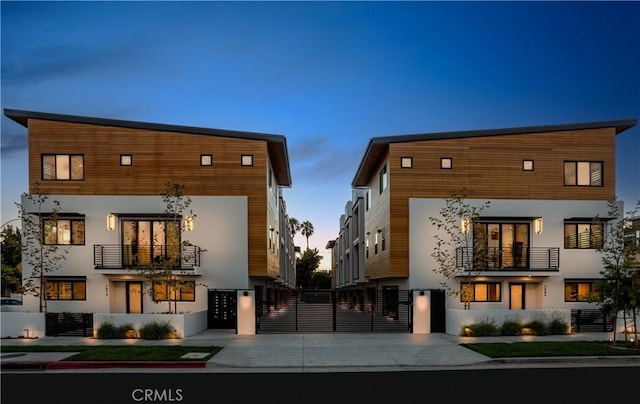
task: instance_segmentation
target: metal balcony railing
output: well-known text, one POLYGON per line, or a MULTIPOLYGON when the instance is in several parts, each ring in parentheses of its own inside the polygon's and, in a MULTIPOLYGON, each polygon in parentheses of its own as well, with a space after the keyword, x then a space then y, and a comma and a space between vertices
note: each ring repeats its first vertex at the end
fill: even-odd
POLYGON ((101 244, 99 245, 94 245, 94 269, 132 269, 144 267, 164 267, 167 262, 174 260, 174 264, 171 269, 180 270, 193 270, 200 266, 201 247, 195 246, 169 245, 131 245, 109 244, 101 244))
POLYGON ((456 267, 477 271, 496 271, 519 270, 555 270, 559 269, 559 247, 519 247, 511 248, 495 248, 475 249, 472 247, 460 247, 456 248, 456 267))

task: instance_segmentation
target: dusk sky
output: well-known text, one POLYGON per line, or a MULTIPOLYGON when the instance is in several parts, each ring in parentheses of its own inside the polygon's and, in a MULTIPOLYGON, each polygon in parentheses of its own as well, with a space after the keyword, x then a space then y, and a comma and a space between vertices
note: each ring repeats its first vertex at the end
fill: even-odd
MULTIPOLYGON (((182 2, 63 2, 1 1, 1 108, 285 135, 291 164, 292 187, 285 190, 288 214, 301 222, 308 219, 316 228, 308 243, 325 254, 325 245, 339 234, 339 218, 351 196, 351 181, 371 137, 422 133, 630 119, 640 119, 640 2, 384 2, 380 1, 284 2, 208 1, 182 2)), ((2 224, 18 216, 15 204, 27 189, 27 129, 1 116, 2 224)), ((617 136, 617 196, 630 208, 640 197, 640 125, 617 136)), ((306 240, 299 234, 295 244, 306 247, 306 240)))

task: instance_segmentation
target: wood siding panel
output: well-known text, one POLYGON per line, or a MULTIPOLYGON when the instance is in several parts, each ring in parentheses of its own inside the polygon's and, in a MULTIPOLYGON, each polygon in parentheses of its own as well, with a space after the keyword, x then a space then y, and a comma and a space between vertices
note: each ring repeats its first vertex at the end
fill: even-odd
POLYGON ((227 138, 203 135, 37 120, 29 120, 29 192, 34 192, 35 182, 40 183, 40 190, 48 194, 73 195, 160 195, 167 181, 184 184, 186 196, 207 196, 224 195, 248 197, 249 237, 249 276, 266 276, 268 272, 267 257, 267 167, 268 161, 267 142, 258 140, 227 138), (41 176, 41 154, 84 154, 84 181, 42 181, 41 176), (200 154, 213 154, 213 166, 200 166, 200 154), (120 154, 129 154, 133 156, 133 166, 120 166, 120 154), (243 167, 240 163, 242 154, 253 154, 253 166, 243 167))
MULTIPOLYGON (((388 220, 387 247, 391 254, 386 260, 376 259, 367 261, 367 270, 373 278, 384 277, 405 277, 409 275, 409 219, 408 198, 446 198, 463 187, 467 187, 469 198, 488 199, 593 200, 609 200, 615 196, 615 130, 611 128, 600 129, 486 137, 447 139, 389 144, 388 154, 383 157, 388 162, 389 184, 389 199, 377 207, 374 200, 373 218, 367 217, 367 231, 380 223, 388 220), (590 161, 602 161, 604 178, 602 187, 570 187, 564 185, 564 164, 565 160, 590 161), (440 157, 452 157, 453 169, 440 169, 440 157), (413 157, 413 168, 400 168, 400 157, 413 157), (534 160, 534 172, 522 171, 522 160, 534 160), (383 212, 375 209, 388 209, 388 218, 383 212)), ((371 176, 369 185, 376 195, 378 181, 377 172, 371 176)))

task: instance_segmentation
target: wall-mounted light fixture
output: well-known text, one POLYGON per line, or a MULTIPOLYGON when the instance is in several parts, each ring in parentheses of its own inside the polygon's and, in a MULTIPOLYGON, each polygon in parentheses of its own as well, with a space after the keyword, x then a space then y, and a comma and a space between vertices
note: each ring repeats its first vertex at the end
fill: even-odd
POLYGON ((195 223, 194 216, 192 215, 187 215, 184 219, 184 230, 189 232, 193 230, 194 226, 194 221, 195 223))
POLYGON ((420 296, 424 296, 425 294, 424 290, 420 290, 419 294, 420 296))
POLYGON ((115 230, 116 224, 116 215, 112 213, 107 214, 106 223, 107 230, 111 231, 115 230))
POLYGON ((248 292, 249 291, 243 291, 243 296, 245 296, 245 297, 249 295, 248 292))
POLYGON ((542 217, 537 217, 539 218, 534 219, 534 230, 536 234, 541 234, 543 230, 543 221, 542 217))
POLYGON ((460 228, 462 233, 467 234, 469 233, 470 228, 470 224, 471 222, 469 218, 462 218, 461 221, 461 226, 460 228))

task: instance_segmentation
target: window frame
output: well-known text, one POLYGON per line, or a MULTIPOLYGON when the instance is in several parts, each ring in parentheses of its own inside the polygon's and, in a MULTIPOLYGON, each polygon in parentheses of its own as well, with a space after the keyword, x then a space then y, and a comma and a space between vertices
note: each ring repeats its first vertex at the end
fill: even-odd
POLYGON ((175 287, 165 282, 153 282, 152 288, 153 290, 153 294, 152 298, 154 302, 164 302, 168 301, 175 302, 195 302, 196 298, 196 288, 195 281, 187 280, 183 281, 177 281, 184 285, 192 285, 191 291, 185 294, 192 294, 192 298, 184 298, 183 294, 185 293, 183 289, 178 288, 177 290, 171 290, 172 286, 175 289, 175 287), (165 298, 158 298, 158 294, 163 292, 156 290, 164 286, 166 288, 164 292, 165 298), (180 294, 180 298, 178 300, 177 296, 172 296, 173 293, 180 294))
POLYGON ((84 218, 78 218, 58 217, 54 219, 50 217, 41 219, 42 220, 43 238, 43 245, 81 246, 86 245, 86 224, 84 218), (60 232, 60 221, 69 221, 69 242, 67 243, 60 239, 65 234, 60 232), (81 235, 81 242, 74 242, 74 235, 81 235), (53 229, 55 229, 55 236, 49 232, 53 229), (55 238, 55 243, 50 241, 55 238), (55 225, 51 224, 55 220, 55 225))
POLYGON ((592 294, 597 294, 597 289, 596 284, 597 280, 565 280, 564 285, 564 302, 589 302, 592 294), (580 293, 581 286, 583 287, 587 286, 589 291, 580 293), (568 288, 574 285, 576 286, 570 289, 568 288), (575 297, 573 296, 574 292, 575 289, 575 297))
POLYGON ((564 249, 571 249, 590 250, 601 248, 604 241, 602 237, 605 230, 605 223, 582 222, 564 221, 563 231, 564 249), (589 244, 585 247, 581 246, 579 226, 589 226, 589 244), (575 226, 575 231, 570 235, 574 236, 575 242, 575 246, 571 246, 571 238, 568 239, 567 228, 569 226, 575 226), (600 235, 599 243, 594 243, 594 240, 598 240, 597 236, 594 236, 593 227, 600 227, 600 235))
POLYGON ((241 166, 245 167, 249 167, 254 165, 253 154, 242 154, 241 157, 241 166))
POLYGON ((400 159, 400 164, 401 168, 413 168, 413 158, 409 156, 401 156, 400 159))
POLYGON ((587 187, 604 187, 604 162, 596 160, 591 161, 575 160, 565 160, 563 166, 564 186, 587 187), (589 184, 580 184, 581 172, 580 167, 584 167, 584 164, 589 164, 589 170, 588 176, 589 180, 589 184), (593 164, 599 164, 599 183, 594 184, 592 177, 593 164), (567 172, 569 165, 573 166, 573 173, 567 172), (574 178, 569 178, 571 173, 574 178))
MULTIPOLYGON (((71 279, 47 279, 44 286, 45 292, 45 300, 80 301, 86 301, 87 292, 86 283, 86 279, 79 280, 71 279), (71 298, 61 298, 60 287, 62 283, 67 283, 71 284, 69 289, 71 294, 71 298), (75 284, 83 285, 84 290, 76 290, 75 284), (50 285, 55 285, 58 286, 54 288, 50 288, 50 285), (81 293, 82 291, 83 295, 75 297, 76 295, 81 293)), ((62 296, 66 296, 66 292, 65 294, 62 296)))
POLYGON ((526 160, 522 160, 522 171, 528 172, 532 171, 531 172, 535 170, 534 160, 530 159, 524 159, 526 160))
POLYGON ((388 187, 388 173, 387 164, 385 163, 381 169, 379 173, 379 194, 382 194, 388 187))
POLYGON ((468 302, 485 303, 498 303, 502 302, 502 282, 492 282, 488 281, 486 282, 471 282, 471 284, 467 283, 460 283, 460 302, 466 302, 464 299, 465 294, 464 289, 470 286, 471 288, 471 298, 468 302), (487 288, 486 292, 487 300, 477 300, 476 297, 477 294, 476 289, 477 286, 483 286, 484 284, 487 288), (491 288, 492 286, 497 288, 497 299, 493 300, 490 298, 496 291, 492 291, 491 288))
POLYGON ((120 157, 120 166, 126 167, 133 166, 133 156, 130 154, 121 154, 120 157))
POLYGON ((213 155, 211 154, 201 154, 200 157, 200 166, 209 167, 209 166, 213 166, 213 155))
POLYGON ((84 154, 59 154, 43 153, 41 156, 41 180, 46 181, 84 181, 84 154), (68 178, 58 177, 58 160, 67 157, 68 171, 68 178), (53 157, 53 169, 52 178, 47 178, 45 171, 45 167, 49 167, 51 165, 45 165, 45 161, 47 157, 53 157), (80 178, 74 175, 73 162, 74 158, 80 158, 81 175, 80 178))
POLYGON ((453 168, 453 158, 451 157, 441 157, 440 160, 440 168, 442 169, 449 170, 453 168))

